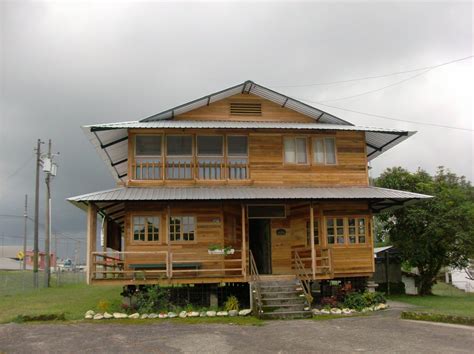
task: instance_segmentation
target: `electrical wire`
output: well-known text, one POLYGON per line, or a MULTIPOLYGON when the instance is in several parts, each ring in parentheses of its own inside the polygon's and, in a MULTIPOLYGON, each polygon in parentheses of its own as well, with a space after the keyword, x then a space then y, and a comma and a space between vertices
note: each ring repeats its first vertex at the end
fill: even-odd
POLYGON ((365 112, 355 110, 336 106, 329 105, 319 102, 310 100, 306 98, 300 97, 294 97, 300 100, 305 101, 323 106, 353 113, 380 118, 389 120, 409 123, 414 124, 425 125, 437 127, 453 129, 472 132, 474 129, 465 128, 452 126, 433 123, 422 122, 403 119, 391 117, 383 115, 365 112))
POLYGON ((374 79, 387 77, 409 73, 430 69, 429 70, 442 66, 469 59, 473 57, 473 55, 469 56, 453 60, 436 65, 428 66, 410 70, 402 71, 379 75, 356 78, 329 82, 323 82, 306 84, 290 85, 270 85, 271 87, 280 88, 292 88, 303 87, 318 86, 339 84, 352 82, 359 81, 374 79))

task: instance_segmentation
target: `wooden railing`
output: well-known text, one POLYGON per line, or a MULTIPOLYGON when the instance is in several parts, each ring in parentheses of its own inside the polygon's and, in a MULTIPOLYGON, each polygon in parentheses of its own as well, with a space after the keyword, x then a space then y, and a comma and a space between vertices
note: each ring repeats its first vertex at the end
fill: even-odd
POLYGON ((256 263, 251 250, 249 250, 250 275, 251 281, 252 291, 252 295, 254 303, 254 313, 259 319, 263 313, 263 303, 261 295, 260 286, 260 278, 256 263))
POLYGON ((146 160, 137 160, 131 164, 132 174, 132 179, 137 180, 181 180, 185 179, 208 180, 244 180, 249 179, 249 166, 248 162, 244 163, 240 162, 229 161, 225 164, 224 160, 218 161, 199 161, 195 162, 186 160, 163 161, 159 160, 146 160))
POLYGON ((297 277, 301 283, 304 294, 309 304, 311 304, 313 300, 313 298, 311 294, 311 282, 312 276, 305 267, 298 253, 298 251, 294 251, 294 256, 295 272, 297 277))
MULTIPOLYGON (((219 278, 238 277, 242 277, 242 262, 241 257, 228 258, 224 255, 200 255, 193 252, 156 251, 140 252, 93 252, 91 268, 92 280, 106 280, 115 279, 139 281, 142 280, 164 280, 190 278, 207 278, 214 277, 219 278)), ((241 251, 234 251, 238 253, 241 251)))

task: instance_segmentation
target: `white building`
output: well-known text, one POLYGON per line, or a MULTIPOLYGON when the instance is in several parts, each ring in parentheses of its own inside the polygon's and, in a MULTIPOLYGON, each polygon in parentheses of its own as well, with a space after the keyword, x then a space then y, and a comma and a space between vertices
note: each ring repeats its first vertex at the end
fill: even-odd
POLYGON ((471 260, 470 266, 466 268, 462 269, 451 269, 446 272, 446 282, 451 284, 457 288, 465 291, 470 293, 474 293, 474 261, 471 260))

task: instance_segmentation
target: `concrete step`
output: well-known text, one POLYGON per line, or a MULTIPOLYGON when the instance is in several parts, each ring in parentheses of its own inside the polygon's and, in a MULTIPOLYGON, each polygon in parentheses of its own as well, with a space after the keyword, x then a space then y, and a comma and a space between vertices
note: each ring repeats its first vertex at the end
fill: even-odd
POLYGON ((262 300, 263 304, 268 305, 289 304, 303 304, 307 303, 306 298, 304 297, 279 297, 281 298, 275 297, 277 298, 262 298, 262 300))
POLYGON ((277 305, 263 305, 262 307, 262 311, 263 309, 264 313, 276 312, 299 311, 304 311, 307 306, 306 304, 279 304, 277 305))

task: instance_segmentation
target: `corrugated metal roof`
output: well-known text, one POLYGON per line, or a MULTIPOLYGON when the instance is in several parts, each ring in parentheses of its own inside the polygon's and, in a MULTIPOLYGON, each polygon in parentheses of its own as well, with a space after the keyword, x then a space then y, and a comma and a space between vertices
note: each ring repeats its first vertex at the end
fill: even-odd
POLYGON ((351 123, 300 101, 248 80, 240 84, 231 87, 194 100, 172 108, 157 114, 141 120, 143 122, 147 122, 173 118, 174 116, 188 112, 192 110, 231 96, 240 93, 250 93, 271 101, 280 105, 299 112, 315 119, 322 123, 345 125, 352 125, 351 123))
POLYGON ((240 200, 263 199, 302 199, 306 200, 329 199, 383 199, 397 200, 420 199, 431 198, 430 196, 416 193, 375 187, 263 187, 240 186, 238 187, 125 187, 91 193, 69 198, 68 200, 72 202, 79 202, 124 201, 159 201, 182 200, 240 200))
POLYGON ((130 129, 134 128, 147 129, 206 129, 280 129, 303 130, 333 130, 352 131, 383 132, 389 134, 411 134, 415 133, 402 130, 348 125, 332 124, 310 123, 277 122, 229 121, 197 121, 175 120, 162 120, 149 122, 135 121, 127 122, 109 123, 84 126, 92 131, 98 132, 122 129, 130 129))

